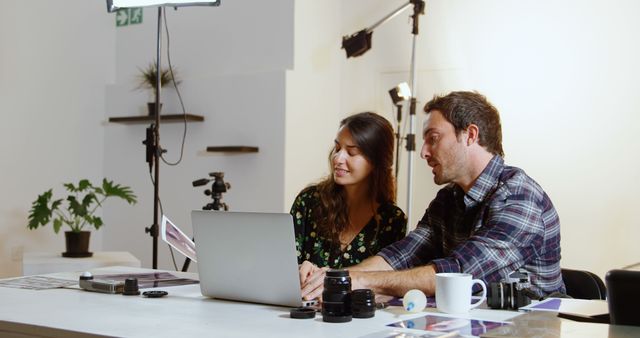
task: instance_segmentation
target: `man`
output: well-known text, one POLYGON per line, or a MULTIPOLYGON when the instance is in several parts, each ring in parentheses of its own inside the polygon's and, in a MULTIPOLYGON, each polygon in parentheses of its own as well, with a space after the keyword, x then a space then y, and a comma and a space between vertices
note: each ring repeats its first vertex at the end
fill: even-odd
MULTIPOLYGON (((501 281, 518 269, 527 271, 531 280, 531 290, 540 296, 565 291, 560 268, 560 226, 558 216, 549 198, 539 185, 519 168, 504 165, 500 119, 497 109, 480 94, 473 92, 453 92, 445 96, 436 97, 426 104, 425 111, 428 115, 423 131, 422 157, 432 169, 435 184, 447 184, 431 203, 416 229, 403 239, 385 248, 376 255, 349 269, 354 289, 361 288, 373 289, 378 294, 401 296, 410 289, 420 289, 428 295, 435 294, 435 274, 442 272, 466 272, 488 283, 501 281)), ((303 298, 312 299, 321 296, 325 268, 320 269, 305 261, 300 270, 303 298)))

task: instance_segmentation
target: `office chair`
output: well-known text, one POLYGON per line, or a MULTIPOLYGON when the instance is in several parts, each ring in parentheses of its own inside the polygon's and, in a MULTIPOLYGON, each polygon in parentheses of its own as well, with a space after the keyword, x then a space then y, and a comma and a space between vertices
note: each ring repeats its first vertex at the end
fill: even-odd
POLYGON ((605 279, 608 291, 608 303, 610 318, 610 323, 616 325, 627 325, 640 326, 640 316, 638 313, 638 304, 640 304, 640 271, 622 270, 611 270, 606 274, 605 279))
POLYGON ((565 269, 561 269, 562 276, 566 289, 567 295, 577 299, 599 299, 603 300, 606 299, 606 287, 602 280, 596 275, 588 271, 565 269))

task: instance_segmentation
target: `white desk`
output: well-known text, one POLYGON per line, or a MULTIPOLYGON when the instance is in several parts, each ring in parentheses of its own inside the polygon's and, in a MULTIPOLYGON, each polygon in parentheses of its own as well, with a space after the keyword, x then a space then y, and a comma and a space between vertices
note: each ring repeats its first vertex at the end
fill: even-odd
POLYGON ((129 252, 95 252, 92 257, 80 258, 70 258, 62 257, 60 253, 42 252, 27 252, 23 254, 22 267, 22 276, 64 272, 87 271, 95 268, 111 266, 122 266, 135 267, 140 268, 141 262, 129 252))
MULTIPOLYGON (((77 289, 27 290, 0 287, 0 337, 101 337, 106 336, 131 337, 360 337, 391 330, 385 325, 424 314, 406 314, 399 306, 377 311, 373 319, 356 319, 348 323, 324 323, 319 315, 314 319, 290 319, 288 308, 264 305, 232 302, 203 298, 197 285, 192 285, 162 288, 169 292, 169 296, 156 299, 89 292, 77 289)), ((607 337, 637 337, 640 333, 640 328, 579 323, 556 318, 554 313, 527 314, 514 318, 516 331, 502 331, 490 336, 527 336, 527 328, 533 328, 529 336, 566 337, 607 337)), ((513 312, 482 309, 473 309, 473 316, 488 320, 504 320, 518 314, 513 312)), ((92 271, 96 274, 149 272, 145 269, 121 268, 102 268, 92 271)), ((55 276, 77 280, 77 274, 57 274, 55 276)), ((198 278, 196 274, 171 272, 176 275, 191 278, 198 278)))

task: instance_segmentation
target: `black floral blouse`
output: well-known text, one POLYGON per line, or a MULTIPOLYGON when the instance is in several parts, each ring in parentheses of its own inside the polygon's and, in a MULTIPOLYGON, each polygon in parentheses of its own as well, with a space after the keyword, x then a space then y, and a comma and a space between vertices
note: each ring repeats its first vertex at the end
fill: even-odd
POLYGON ((392 203, 388 203, 380 205, 375 215, 354 238, 350 244, 342 251, 339 244, 335 244, 329 239, 318 234, 317 218, 312 215, 312 210, 319 202, 319 195, 315 186, 303 190, 295 199, 290 212, 294 220, 295 235, 298 260, 299 264, 307 260, 319 266, 325 266, 333 268, 342 268, 357 264, 376 253, 386 246, 403 238, 406 233, 406 217, 403 211, 392 203))

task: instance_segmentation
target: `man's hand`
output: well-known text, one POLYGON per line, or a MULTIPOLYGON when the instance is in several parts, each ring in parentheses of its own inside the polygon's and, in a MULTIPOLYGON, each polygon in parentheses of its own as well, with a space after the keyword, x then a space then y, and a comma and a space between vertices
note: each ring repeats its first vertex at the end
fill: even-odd
MULTIPOLYGON (((320 268, 307 261, 302 263, 299 269, 301 282, 302 296, 305 300, 309 300, 321 297, 324 285, 324 279, 326 272, 329 268, 324 267, 320 268)), ((392 270, 391 266, 382 258, 378 256, 372 256, 359 264, 348 268, 352 281, 352 289, 363 288, 368 288, 366 281, 366 273, 358 273, 361 271, 387 271, 392 270)))

